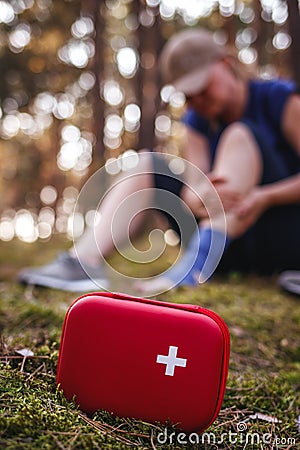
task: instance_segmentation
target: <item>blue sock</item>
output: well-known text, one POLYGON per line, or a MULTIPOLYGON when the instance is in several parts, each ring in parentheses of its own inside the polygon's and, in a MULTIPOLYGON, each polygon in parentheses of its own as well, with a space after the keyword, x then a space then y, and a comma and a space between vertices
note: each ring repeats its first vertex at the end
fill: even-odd
POLYGON ((223 232, 209 228, 199 228, 194 233, 183 256, 175 265, 165 272, 163 276, 169 279, 177 285, 195 285, 199 284, 199 276, 201 273, 201 282, 205 281, 210 278, 217 266, 225 249, 228 247, 230 240, 223 232))

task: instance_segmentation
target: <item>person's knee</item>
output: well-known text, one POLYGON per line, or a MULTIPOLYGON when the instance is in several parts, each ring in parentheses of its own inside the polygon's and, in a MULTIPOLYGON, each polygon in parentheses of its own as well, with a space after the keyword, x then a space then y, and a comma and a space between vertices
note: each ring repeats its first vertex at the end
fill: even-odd
POLYGON ((136 190, 152 188, 153 186, 153 165, 151 156, 151 152, 142 152, 135 155, 130 155, 127 157, 132 159, 130 161, 129 158, 125 164, 124 162, 124 168, 119 174, 113 183, 111 189, 114 192, 119 189, 123 190, 124 192, 136 190))
POLYGON ((233 162, 237 157, 241 158, 245 165, 250 164, 253 168, 257 166, 257 170, 259 170, 262 163, 261 158, 260 146, 257 140, 256 135, 250 126, 242 122, 234 122, 226 127, 226 128, 221 135, 217 150, 217 156, 222 160, 231 156, 233 162))
POLYGON ((222 134, 222 138, 224 141, 224 139, 232 141, 237 143, 242 144, 246 142, 250 142, 254 145, 257 145, 256 142, 253 132, 250 127, 246 124, 242 122, 234 122, 226 127, 226 128, 222 134))
POLYGON ((217 177, 227 180, 231 188, 235 189, 242 194, 246 194, 250 190, 260 181, 263 164, 260 149, 255 137, 250 128, 245 124, 241 122, 235 122, 230 125, 223 131, 218 144, 213 171, 217 177))

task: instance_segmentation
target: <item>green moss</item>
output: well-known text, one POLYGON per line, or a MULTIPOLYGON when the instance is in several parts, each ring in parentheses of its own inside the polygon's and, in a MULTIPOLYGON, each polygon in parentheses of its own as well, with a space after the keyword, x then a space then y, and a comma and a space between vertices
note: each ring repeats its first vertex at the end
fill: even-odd
MULTIPOLYGON (((8 359, 1 359, 0 374, 0 448, 21 450, 60 449, 108 449, 119 450, 132 448, 143 449, 153 448, 168 449, 198 448, 209 449, 264 449, 281 448, 274 442, 279 438, 283 448, 299 448, 300 442, 295 419, 299 416, 300 364, 300 301, 278 290, 275 278, 265 278, 235 274, 229 277, 216 279, 198 288, 182 288, 159 297, 166 301, 197 304, 212 309, 224 318, 231 332, 231 354, 228 386, 220 415, 207 432, 214 433, 217 444, 204 442, 202 446, 166 442, 161 445, 157 440, 158 433, 165 431, 163 426, 158 424, 152 425, 130 419, 119 419, 104 411, 100 411, 88 418, 72 403, 67 402, 55 385, 55 376, 61 328, 67 307, 75 298, 74 294, 47 289, 27 288, 12 281, 18 268, 26 265, 30 253, 31 263, 37 264, 51 258, 59 244, 54 242, 44 244, 42 257, 40 244, 28 246, 14 242, 1 245, 2 264, 6 267, 9 259, 10 281, 3 281, 0 285, 0 306, 1 354, 17 357, 8 359), (242 431, 242 438, 246 438, 247 434, 270 435, 270 443, 246 443, 239 438, 236 443, 230 442, 227 434, 237 432, 241 422, 246 424, 246 431, 242 431), (25 361, 15 351, 25 347, 31 348, 36 357, 25 361), (265 419, 274 416, 279 423, 271 423, 265 419), (19 256, 14 260, 8 258, 17 251, 19 256), (263 414, 262 418, 252 418, 258 413, 263 414), (227 436, 222 442, 222 433, 227 436)), ((137 267, 129 266, 127 271, 133 274, 137 267)), ((175 431, 169 426, 168 436, 175 431)), ((114 258, 114 264, 118 265, 118 258, 114 258)))

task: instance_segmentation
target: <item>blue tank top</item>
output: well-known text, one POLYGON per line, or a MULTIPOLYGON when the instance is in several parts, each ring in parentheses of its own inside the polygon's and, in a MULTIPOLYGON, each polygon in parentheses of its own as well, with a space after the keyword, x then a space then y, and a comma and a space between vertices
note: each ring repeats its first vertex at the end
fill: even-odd
MULTIPOLYGON (((279 79, 274 80, 253 80, 249 82, 249 99, 243 115, 240 120, 256 130, 255 135, 259 135, 266 151, 271 152, 280 152, 287 161, 292 173, 297 173, 300 169, 300 157, 287 141, 282 132, 282 115, 287 101, 290 95, 296 92, 296 87, 294 83, 290 81, 279 79)), ((224 123, 220 123, 216 126, 212 124, 192 109, 188 109, 182 119, 184 123, 199 132, 204 134, 208 139, 211 155, 211 161, 213 162, 215 155, 218 142, 220 136, 228 124, 224 123)))

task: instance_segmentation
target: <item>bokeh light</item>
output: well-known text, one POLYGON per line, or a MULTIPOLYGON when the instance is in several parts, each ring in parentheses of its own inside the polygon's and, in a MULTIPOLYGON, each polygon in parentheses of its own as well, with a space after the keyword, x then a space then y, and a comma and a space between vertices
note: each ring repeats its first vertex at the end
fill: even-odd
POLYGON ((58 54, 59 59, 65 63, 74 66, 78 68, 84 68, 88 65, 89 61, 94 55, 94 44, 91 39, 83 41, 76 39, 71 39, 68 44, 59 49, 58 54))
POLYGON ((8 3, 4 1, 0 1, 0 23, 9 24, 13 22, 15 17, 15 15, 13 7, 8 3))
POLYGON ((106 172, 110 175, 117 175, 121 170, 121 165, 120 160, 114 157, 108 158, 105 164, 105 168, 106 172))
POLYGON ((169 135, 170 134, 171 126, 172 123, 170 117, 164 114, 161 114, 157 116, 155 120, 155 132, 158 138, 159 137, 165 137, 169 135))
POLYGON ((57 189, 53 186, 49 185, 43 187, 40 193, 40 198, 42 203, 46 205, 50 205, 54 203, 56 201, 57 197, 57 189))
POLYGON ((257 53, 256 49, 248 47, 248 48, 241 49, 238 55, 239 58, 242 63, 247 64, 252 64, 256 61, 257 57, 257 53))
POLYGON ((95 76, 92 72, 84 71, 80 76, 78 82, 80 87, 86 91, 87 91, 91 90, 94 86, 96 81, 95 76))
POLYGON ((75 100, 73 96, 69 94, 61 93, 56 96, 55 101, 56 99, 55 105, 52 112, 55 117, 59 119, 65 119, 69 118, 73 115, 75 107, 75 100))
POLYGON ((115 114, 110 114, 106 117, 105 121, 104 134, 109 137, 112 138, 118 138, 121 134, 123 131, 123 126, 124 126, 122 118, 119 115, 115 114))
POLYGON ((90 17, 86 17, 82 16, 73 23, 71 29, 72 35, 76 38, 80 39, 90 35, 94 32, 94 25, 93 21, 90 17))
POLYGON ((174 230, 170 229, 169 229, 165 231, 164 235, 164 239, 167 245, 176 247, 175 246, 179 245, 180 241, 180 237, 179 236, 174 230))
POLYGON ((5 219, 1 219, 0 222, 0 240, 5 241, 11 241, 14 237, 15 236, 14 229, 14 225, 13 220, 5 219))
MULTIPOLYGON (((259 77, 268 80, 279 74, 285 76, 292 69, 285 64, 292 41, 288 25, 288 6, 286 0, 237 1, 231 0, 144 0, 137 9, 135 2, 128 0, 105 0, 99 11, 104 25, 100 30, 95 28, 93 14, 89 15, 88 6, 80 10, 79 2, 55 2, 51 0, 0 0, 0 55, 6 55, 11 66, 8 71, 3 64, 3 93, 0 106, 0 129, 2 160, 0 166, 4 191, 9 186, 8 195, 3 200, 3 211, 0 217, 0 240, 9 241, 15 237, 29 243, 39 238, 44 240, 56 233, 65 233, 71 238, 71 222, 69 218, 73 211, 80 184, 98 158, 105 158, 105 171, 112 176, 135 168, 139 159, 138 150, 144 130, 143 121, 150 124, 154 135, 153 144, 177 155, 181 155, 183 129, 179 119, 186 106, 185 96, 169 85, 161 86, 157 76, 158 50, 163 40, 168 37, 177 29, 202 25, 214 31, 213 38, 221 45, 232 44, 236 47, 239 60, 249 66, 250 71, 258 66, 259 77), (69 3, 68 26, 61 27, 62 21, 55 19, 56 6, 63 9, 65 3, 69 3), (31 177, 24 188, 24 208, 22 204, 20 169, 24 178, 31 177), (266 44, 262 50, 260 34, 262 29, 266 44), (101 154, 92 151, 97 139, 100 150, 101 154), (157 96, 158 86, 161 103, 157 114, 157 96), (100 53, 95 54, 95 45, 100 45, 100 53), (98 119, 101 130, 94 124, 98 119)), ((84 216, 78 216, 77 236, 95 213, 93 209, 84 216)), ((170 160, 170 170, 177 174, 183 174, 184 166, 176 160, 170 160)), ((176 245, 178 237, 168 229, 164 240, 169 245, 176 245)))
POLYGON ((138 66, 138 56, 136 52, 133 48, 127 47, 123 47, 125 48, 122 48, 117 52, 116 59, 118 69, 121 75, 126 78, 132 78, 135 74, 137 70, 138 66))
POLYGON ((37 229, 34 215, 25 209, 22 209, 17 212, 15 220, 15 233, 18 238, 23 241, 29 243, 36 241, 38 237, 38 233, 37 229))
POLYGON ((68 217, 67 224, 67 234, 70 239, 78 239, 82 234, 84 230, 85 226, 85 220, 83 214, 77 212, 68 217))
POLYGON ((20 121, 16 115, 14 114, 9 114, 4 117, 4 118, 2 122, 2 126, 1 133, 2 138, 7 139, 12 138, 12 137, 17 135, 19 131, 20 127, 20 121))
POLYGON ((166 103, 168 103, 169 102, 172 95, 173 94, 175 93, 175 89, 174 86, 170 85, 166 85, 161 89, 160 94, 161 100, 166 103))
POLYGON ((103 91, 103 95, 106 102, 108 104, 112 106, 119 106, 123 103, 124 99, 124 95, 119 83, 116 82, 112 80, 109 80, 104 83, 103 91))
POLYGON ((138 153, 134 150, 132 149, 130 149, 126 151, 120 156, 121 162, 121 167, 123 171, 127 171, 137 167, 137 166, 139 162, 139 157, 138 153))
POLYGON ((136 132, 139 128, 141 116, 141 111, 140 107, 136 104, 131 103, 133 104, 129 104, 125 107, 124 114, 124 125, 126 130, 130 132, 136 132))
POLYGON ((274 35, 272 42, 274 47, 278 50, 284 50, 288 48, 291 44, 292 40, 290 35, 288 33, 281 31, 280 31, 274 35))

